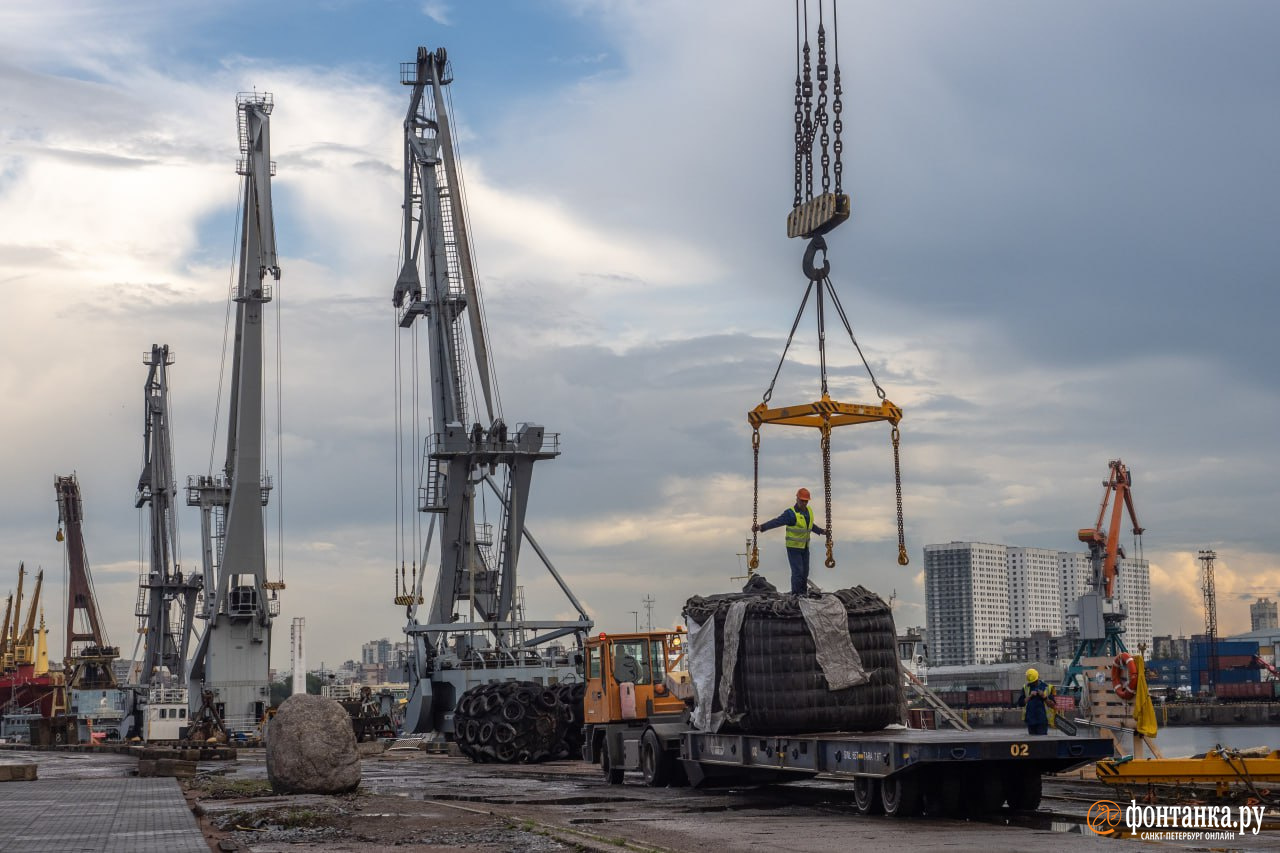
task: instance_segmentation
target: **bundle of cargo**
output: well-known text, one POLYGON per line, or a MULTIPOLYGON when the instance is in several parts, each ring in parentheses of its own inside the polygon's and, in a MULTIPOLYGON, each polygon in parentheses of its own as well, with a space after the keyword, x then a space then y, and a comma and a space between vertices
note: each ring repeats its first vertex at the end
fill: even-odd
POLYGON ((572 747, 580 748, 581 716, 576 719, 576 742, 566 744, 566 735, 574 738, 574 716, 566 700, 576 695, 578 705, 582 704, 582 685, 559 685, 550 689, 533 682, 491 682, 471 688, 460 697, 454 713, 455 738, 460 750, 475 762, 536 763, 570 756, 572 747))
POLYGON ((692 721, 701 731, 744 731, 773 734, 844 731, 876 731, 905 720, 905 703, 892 612, 882 598, 860 586, 824 594, 800 595, 781 594, 761 576, 755 575, 741 593, 689 598, 683 612, 689 628, 689 667, 697 696, 692 721))

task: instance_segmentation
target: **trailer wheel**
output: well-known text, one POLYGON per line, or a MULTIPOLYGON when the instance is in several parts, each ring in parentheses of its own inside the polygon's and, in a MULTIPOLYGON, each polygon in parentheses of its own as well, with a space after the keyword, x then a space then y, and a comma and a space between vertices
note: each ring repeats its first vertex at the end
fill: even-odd
POLYGON ((652 729, 645 731, 640 744, 640 762, 645 784, 650 787, 667 787, 670 778, 672 760, 652 729))
POLYGON ((892 817, 911 817, 919 814, 921 809, 921 791, 918 779, 898 774, 882 780, 880 785, 881 801, 885 814, 892 817))
POLYGON ((867 815, 876 815, 885 812, 880 787, 880 780, 872 777, 855 777, 853 785, 855 804, 860 814, 867 815))
POLYGON ((612 754, 613 749, 608 738, 602 743, 601 760, 601 766, 606 782, 613 785, 623 784, 624 770, 622 766, 616 766, 618 762, 612 754))
POLYGON ((1010 808, 1017 810, 1034 810, 1039 807, 1042 796, 1042 777, 1036 768, 1019 767, 1007 772, 1004 778, 1005 788, 1005 795, 1010 808))

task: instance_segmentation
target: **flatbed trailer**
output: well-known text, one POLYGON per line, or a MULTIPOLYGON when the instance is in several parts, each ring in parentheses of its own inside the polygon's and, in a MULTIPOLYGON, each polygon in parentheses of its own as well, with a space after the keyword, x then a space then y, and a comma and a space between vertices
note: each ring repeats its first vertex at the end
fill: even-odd
POLYGON ((792 735, 712 734, 690 730, 682 734, 679 759, 692 785, 786 782, 818 776, 852 781, 859 811, 909 817, 923 812, 952 815, 983 813, 998 810, 1007 802, 1012 809, 1036 809, 1040 803, 1042 774, 1068 770, 1112 755, 1112 742, 1104 738, 1024 735, 998 731, 964 732, 899 728, 867 733, 829 733, 792 735))
POLYGON ((919 814, 968 815, 997 811, 1007 803, 1012 809, 1031 810, 1040 806, 1042 774, 1066 770, 1113 756, 1113 744, 1109 738, 1050 735, 1032 736, 1009 730, 962 731, 894 728, 864 733, 838 732, 793 734, 711 733, 696 729, 668 663, 679 658, 684 636, 681 631, 598 636, 588 640, 583 759, 600 765, 607 783, 622 784, 626 771, 639 771, 649 787, 689 785, 700 787, 778 784, 818 777, 851 782, 859 811, 907 817, 919 814), (622 679, 615 670, 619 657, 634 658, 622 679))
POLYGON ((1108 738, 1058 736, 1029 736, 1014 732, 894 729, 865 733, 838 732, 794 735, 701 732, 690 728, 684 715, 663 715, 644 720, 589 726, 584 739, 583 759, 601 765, 607 782, 621 785, 625 771, 639 771, 649 786, 684 785, 703 787, 779 784, 818 777, 852 782, 859 812, 908 817, 924 813, 957 816, 997 811, 1007 803, 1012 809, 1031 810, 1040 806, 1042 774, 1064 771, 1112 756, 1113 745, 1108 738))

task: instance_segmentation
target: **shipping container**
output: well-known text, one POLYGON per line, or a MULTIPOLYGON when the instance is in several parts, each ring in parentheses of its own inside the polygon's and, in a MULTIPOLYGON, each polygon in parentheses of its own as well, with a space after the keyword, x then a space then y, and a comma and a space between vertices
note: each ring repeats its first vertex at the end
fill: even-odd
POLYGON ((1243 683, 1220 683, 1215 686, 1215 691, 1218 698, 1227 701, 1266 700, 1273 698, 1274 690, 1270 685, 1256 682, 1245 682, 1243 683))

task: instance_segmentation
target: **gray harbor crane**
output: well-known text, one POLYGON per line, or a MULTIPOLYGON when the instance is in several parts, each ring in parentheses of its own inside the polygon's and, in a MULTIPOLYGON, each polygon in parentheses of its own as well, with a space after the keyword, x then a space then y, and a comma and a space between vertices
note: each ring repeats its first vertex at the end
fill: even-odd
POLYGON ((270 116, 274 104, 270 94, 254 92, 236 96, 241 157, 236 170, 243 178, 241 231, 237 281, 232 298, 235 304, 235 328, 228 416, 226 461, 221 472, 187 478, 187 503, 201 509, 203 575, 211 580, 200 617, 208 621, 189 667, 192 712, 211 704, 231 732, 257 732, 269 702, 269 675, 272 622, 279 611, 278 592, 285 584, 267 579, 264 513, 272 483, 263 470, 263 333, 265 306, 273 300, 272 281, 280 280, 271 201, 270 116))
POLYGON ((547 684, 580 678, 580 648, 593 622, 525 525, 533 464, 559 455, 559 435, 533 423, 506 424, 492 367, 446 93, 453 74, 444 49, 418 48, 416 61, 401 64, 401 83, 413 89, 404 125, 404 188, 401 268, 392 297, 398 320, 397 351, 397 604, 406 606, 411 693, 405 721, 405 732, 451 734, 454 703, 468 687, 493 680, 534 680, 547 684), (576 619, 529 620, 522 609, 517 567, 524 543, 533 549, 576 613, 576 619), (438 572, 428 609, 422 590, 433 539, 438 542, 438 572), (485 493, 496 499, 495 524, 487 520, 485 493), (423 400, 431 401, 427 418, 417 408, 423 400))
POLYGON ((139 595, 135 614, 139 619, 143 650, 139 684, 148 686, 162 673, 175 682, 184 685, 187 679, 187 661, 197 599, 203 588, 203 575, 199 572, 183 572, 180 561, 178 530, 174 504, 177 493, 171 442, 167 368, 175 361, 167 345, 153 345, 148 362, 148 375, 144 390, 144 448, 143 465, 135 498, 135 507, 149 509, 148 563, 139 580, 139 595))

